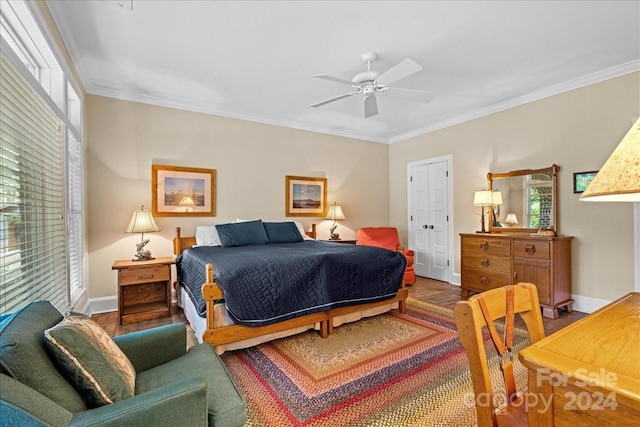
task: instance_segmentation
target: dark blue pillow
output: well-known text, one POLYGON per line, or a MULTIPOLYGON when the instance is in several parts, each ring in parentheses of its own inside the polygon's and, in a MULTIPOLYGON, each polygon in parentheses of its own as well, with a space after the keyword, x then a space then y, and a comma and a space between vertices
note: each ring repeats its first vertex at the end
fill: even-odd
POLYGON ((269 241, 261 220, 252 221, 215 225, 219 235, 222 247, 226 247, 250 245, 267 244, 269 241))
POLYGON ((287 243, 302 242, 303 238, 294 222, 264 222, 263 225, 270 243, 287 243))

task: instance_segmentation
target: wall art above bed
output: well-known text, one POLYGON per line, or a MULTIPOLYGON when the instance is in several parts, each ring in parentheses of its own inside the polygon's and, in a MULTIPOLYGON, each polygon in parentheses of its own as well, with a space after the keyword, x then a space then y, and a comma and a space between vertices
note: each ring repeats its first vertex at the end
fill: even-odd
POLYGON ((322 217, 327 215, 327 179, 323 178, 292 176, 286 176, 286 199, 285 216, 292 216, 322 217))
POLYGON ((216 170, 212 169, 195 168, 160 165, 152 165, 152 211, 154 216, 216 216, 216 170))

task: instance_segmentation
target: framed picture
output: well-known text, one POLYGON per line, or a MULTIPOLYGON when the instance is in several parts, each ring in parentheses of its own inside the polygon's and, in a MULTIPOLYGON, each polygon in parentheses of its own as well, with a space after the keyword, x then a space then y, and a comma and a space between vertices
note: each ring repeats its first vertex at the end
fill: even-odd
POLYGON ((212 169, 194 168, 160 165, 152 165, 152 215, 157 216, 181 216, 185 217, 208 216, 216 216, 216 170, 212 169))
POLYGON ((587 172, 583 172, 573 173, 573 193, 580 193, 584 192, 595 176, 598 171, 591 171, 587 172))
POLYGON ((286 207, 285 212, 286 216, 300 216, 317 217, 326 216, 327 212, 327 178, 322 178, 291 176, 286 176, 286 207))

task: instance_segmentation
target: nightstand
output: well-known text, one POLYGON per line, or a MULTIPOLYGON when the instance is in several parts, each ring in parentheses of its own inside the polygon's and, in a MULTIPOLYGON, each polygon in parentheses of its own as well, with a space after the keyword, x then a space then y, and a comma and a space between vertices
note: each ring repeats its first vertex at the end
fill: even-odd
POLYGON ((118 271, 118 312, 120 324, 136 322, 170 316, 171 312, 171 267, 175 262, 174 257, 161 257, 146 261, 118 260, 113 263, 112 269, 118 271))
POLYGON ((356 240, 324 240, 322 241, 333 243, 350 244, 354 245, 356 244, 356 240))

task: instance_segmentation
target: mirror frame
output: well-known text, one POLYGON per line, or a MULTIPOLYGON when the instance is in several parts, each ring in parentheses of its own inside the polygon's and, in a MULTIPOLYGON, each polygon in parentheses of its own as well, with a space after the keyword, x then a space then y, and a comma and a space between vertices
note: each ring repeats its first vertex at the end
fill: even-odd
MULTIPOLYGON (((502 173, 487 173, 488 189, 493 191, 493 181, 497 179, 528 175, 539 173, 549 173, 552 177, 552 205, 551 222, 557 234, 558 232, 558 209, 557 186, 557 178, 559 167, 555 164, 550 167, 539 169, 528 169, 518 170, 502 173)), ((506 227, 494 227, 494 210, 490 208, 489 223, 489 231, 492 233, 501 233, 536 232, 537 229, 528 228, 506 227)))

